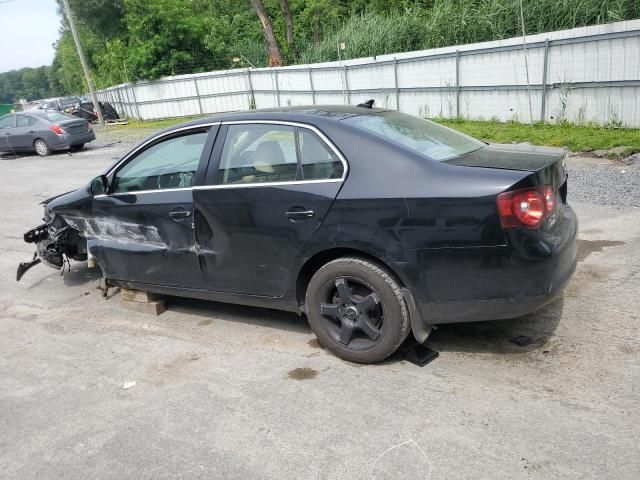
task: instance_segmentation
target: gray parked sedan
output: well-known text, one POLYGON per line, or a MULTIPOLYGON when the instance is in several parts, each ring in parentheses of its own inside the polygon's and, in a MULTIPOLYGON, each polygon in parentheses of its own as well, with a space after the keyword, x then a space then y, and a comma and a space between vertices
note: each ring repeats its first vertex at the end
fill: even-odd
POLYGON ((41 156, 48 156, 52 151, 67 148, 73 150, 81 150, 85 144, 92 141, 96 138, 91 126, 87 121, 58 112, 36 111, 29 111, 0 117, 0 151, 19 152, 34 151, 41 156))

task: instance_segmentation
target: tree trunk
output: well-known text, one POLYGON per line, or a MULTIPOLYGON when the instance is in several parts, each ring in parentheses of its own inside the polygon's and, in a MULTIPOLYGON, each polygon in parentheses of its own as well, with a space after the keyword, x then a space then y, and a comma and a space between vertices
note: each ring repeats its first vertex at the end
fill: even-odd
POLYGON ((313 25, 313 40, 316 45, 320 43, 322 39, 323 35, 321 19, 321 13, 320 9, 316 7, 313 11, 313 16, 314 20, 313 25))
POLYGON ((259 19, 262 25, 265 42, 267 48, 269 60, 268 62, 269 66, 279 66, 283 65, 283 58, 276 38, 274 34, 272 23, 264 7, 262 0, 250 0, 251 4, 259 19))
POLYGON ((287 43, 291 49, 293 49, 294 37, 293 22, 291 14, 289 7, 289 3, 288 0, 279 0, 280 7, 282 11, 284 17, 286 28, 286 33, 287 43))

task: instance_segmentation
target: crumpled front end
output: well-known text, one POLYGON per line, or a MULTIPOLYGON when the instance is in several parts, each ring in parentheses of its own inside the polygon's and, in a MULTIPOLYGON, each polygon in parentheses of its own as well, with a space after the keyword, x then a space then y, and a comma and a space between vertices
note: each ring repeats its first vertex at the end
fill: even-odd
POLYGON ((45 223, 25 233, 24 238, 25 242, 37 244, 33 259, 29 262, 24 262, 19 265, 16 278, 18 282, 26 272, 34 266, 40 263, 59 270, 63 269, 64 265, 71 259, 78 261, 87 261, 87 241, 80 232, 69 225, 61 216, 54 213, 46 206, 44 219, 45 223))

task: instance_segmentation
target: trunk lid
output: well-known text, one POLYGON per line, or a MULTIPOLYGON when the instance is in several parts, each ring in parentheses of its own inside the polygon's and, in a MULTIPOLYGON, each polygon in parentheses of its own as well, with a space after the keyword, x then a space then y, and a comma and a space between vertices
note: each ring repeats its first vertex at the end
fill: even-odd
POLYGON ((549 165, 563 159, 564 153, 563 149, 522 145, 499 145, 491 144, 486 147, 462 156, 445 161, 450 164, 464 166, 518 170, 537 172, 543 169, 549 165))
POLYGON ((502 169, 533 172, 537 177, 539 184, 544 185, 550 185, 561 194, 562 200, 566 201, 566 184, 567 174, 564 150, 556 148, 522 145, 501 145, 491 144, 486 147, 462 156, 445 161, 446 164, 468 167, 476 167, 502 169))
POLYGON ((70 134, 75 134, 86 133, 89 129, 89 125, 87 121, 83 119, 76 119, 72 120, 67 120, 61 121, 56 123, 70 134))

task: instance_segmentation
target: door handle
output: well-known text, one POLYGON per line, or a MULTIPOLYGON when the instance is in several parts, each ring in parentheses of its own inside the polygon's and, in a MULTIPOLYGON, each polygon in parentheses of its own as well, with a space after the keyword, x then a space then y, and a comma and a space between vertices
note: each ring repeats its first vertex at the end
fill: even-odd
POLYGON ((191 216, 191 211, 181 208, 177 208, 169 212, 169 217, 175 221, 180 221, 191 216))
POLYGON ((315 216, 315 212, 312 210, 290 210, 285 213, 286 217, 293 221, 306 219, 311 218, 315 216))

